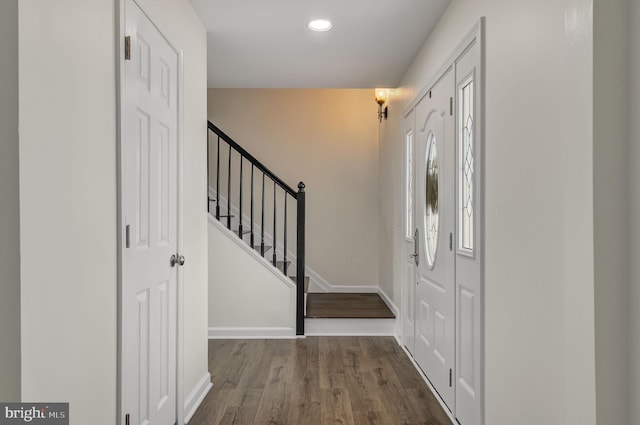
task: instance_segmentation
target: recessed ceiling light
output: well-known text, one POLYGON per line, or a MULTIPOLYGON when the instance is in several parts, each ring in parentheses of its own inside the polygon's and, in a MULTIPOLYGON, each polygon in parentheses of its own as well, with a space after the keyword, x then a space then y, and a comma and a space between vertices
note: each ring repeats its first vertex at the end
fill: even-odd
POLYGON ((331 29, 332 25, 331 21, 324 19, 315 19, 308 22, 308 28, 314 31, 321 32, 327 31, 331 29))

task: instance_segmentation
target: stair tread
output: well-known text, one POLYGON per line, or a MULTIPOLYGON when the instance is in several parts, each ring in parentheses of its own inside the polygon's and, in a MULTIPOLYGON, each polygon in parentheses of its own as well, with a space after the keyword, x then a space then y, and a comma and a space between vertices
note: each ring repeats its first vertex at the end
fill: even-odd
MULTIPOLYGON (((305 291, 304 289, 305 294, 308 294, 309 286, 310 282, 310 278, 309 276, 305 276, 304 279, 305 291)), ((297 277, 295 276, 290 276, 291 279, 295 282, 297 282, 297 277)))
MULTIPOLYGON (((265 245, 264 248, 264 252, 266 252, 272 248, 273 247, 269 245, 265 245)), ((254 249, 259 252, 261 251, 261 245, 254 245, 254 249)))
MULTIPOLYGON (((284 273, 285 268, 284 263, 285 265, 285 262, 281 260, 277 261, 276 262, 276 266, 280 271, 284 273)), ((286 262, 287 266, 286 267, 287 271, 291 270, 290 263, 291 265, 291 261, 287 260, 286 262)))
POLYGON ((307 318, 370 318, 374 319, 387 318, 396 318, 393 313, 382 299, 377 293, 309 293, 307 296, 307 318))

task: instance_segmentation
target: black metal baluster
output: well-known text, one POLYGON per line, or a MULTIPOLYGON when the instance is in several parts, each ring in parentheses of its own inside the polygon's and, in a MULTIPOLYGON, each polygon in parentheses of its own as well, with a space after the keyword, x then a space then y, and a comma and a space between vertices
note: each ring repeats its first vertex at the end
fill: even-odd
POLYGON ((239 223, 238 234, 241 239, 243 239, 243 226, 242 222, 243 218, 242 212, 243 202, 243 158, 241 154, 240 159, 240 173, 239 204, 239 219, 238 217, 239 223))
MULTIPOLYGON (((299 183, 297 192, 267 168, 259 161, 213 124, 209 121, 208 129, 217 135, 216 158, 216 198, 216 219, 227 217, 227 227, 231 229, 231 211, 232 205, 231 198, 232 194, 231 189, 232 163, 233 149, 240 155, 239 210, 240 216, 238 232, 241 238, 244 232, 242 218, 242 211, 244 207, 244 160, 250 161, 251 165, 250 211, 251 227, 251 245, 254 246, 257 223, 254 223, 255 215, 255 194, 254 190, 255 178, 255 167, 262 174, 261 212, 260 233, 260 253, 264 257, 266 248, 265 243, 265 182, 267 177, 273 181, 273 254, 272 258, 274 267, 278 267, 277 254, 278 227, 277 186, 284 190, 283 215, 283 264, 282 271, 288 275, 287 261, 289 261, 288 250, 288 194, 296 200, 296 244, 295 253, 296 271, 295 275, 296 287, 296 335, 304 335, 304 303, 306 291, 305 284, 305 241, 306 237, 305 224, 306 199, 305 186, 303 182, 299 183), (221 182, 220 176, 221 172, 220 139, 229 145, 227 179, 227 214, 221 214, 220 190, 221 182)), ((214 202, 209 197, 209 187, 211 175, 210 164, 211 144, 211 133, 207 137, 207 196, 209 202, 214 202)), ((207 206, 208 212, 210 212, 210 205, 207 206)))
POLYGON ((220 221, 220 135, 217 138, 217 169, 216 174, 217 172, 216 181, 216 219, 220 221))
POLYGON ((305 279, 305 221, 306 199, 305 186, 303 182, 298 183, 298 191, 296 195, 297 205, 297 239, 296 262, 296 335, 304 335, 304 313, 305 279))
POLYGON ((286 191, 284 193, 284 236, 283 238, 284 242, 284 246, 283 250, 284 254, 284 260, 283 258, 284 264, 283 268, 285 276, 287 273, 287 197, 288 195, 286 191))
POLYGON ((277 267, 277 253, 276 255, 277 247, 277 237, 276 230, 277 232, 276 221, 277 217, 276 190, 276 183, 274 179, 273 190, 273 265, 277 267))
POLYGON ((227 195, 227 228, 231 230, 231 157, 232 151, 231 146, 229 146, 228 163, 228 179, 227 190, 228 188, 227 195))
POLYGON ((252 162, 251 171, 251 189, 250 214, 251 226, 250 224, 251 229, 250 236, 250 244, 253 249, 255 245, 254 234, 254 166, 252 162))
POLYGON ((207 184, 206 188, 207 194, 207 212, 210 213, 210 204, 212 200, 213 199, 209 196, 210 174, 210 137, 211 133, 208 129, 207 132, 207 138, 206 155, 207 167, 206 180, 207 184))
POLYGON ((265 174, 263 171, 262 178, 262 188, 261 211, 261 256, 265 257, 264 256, 265 247, 264 238, 264 233, 265 225, 264 221, 265 193, 265 174))

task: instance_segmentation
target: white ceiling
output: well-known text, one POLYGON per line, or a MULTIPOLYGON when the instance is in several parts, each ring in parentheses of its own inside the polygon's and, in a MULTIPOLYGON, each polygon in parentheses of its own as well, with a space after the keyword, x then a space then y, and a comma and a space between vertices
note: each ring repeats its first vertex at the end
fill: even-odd
POLYGON ((451 0, 190 0, 208 32, 208 86, 218 88, 351 88, 396 87, 434 26, 451 0), (307 29, 307 22, 315 18, 326 18, 333 22, 333 30, 317 34, 307 29))

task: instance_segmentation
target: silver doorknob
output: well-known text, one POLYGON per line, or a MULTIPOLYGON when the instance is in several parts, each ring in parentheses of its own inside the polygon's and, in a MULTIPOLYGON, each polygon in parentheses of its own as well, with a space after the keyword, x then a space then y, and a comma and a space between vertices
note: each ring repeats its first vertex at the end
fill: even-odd
POLYGON ((171 267, 176 267, 174 266, 178 263, 178 259, 176 255, 175 254, 170 257, 170 263, 171 267))
POLYGON ((178 259, 178 263, 181 267, 182 266, 185 264, 185 260, 186 261, 184 256, 182 255, 180 255, 178 259))

